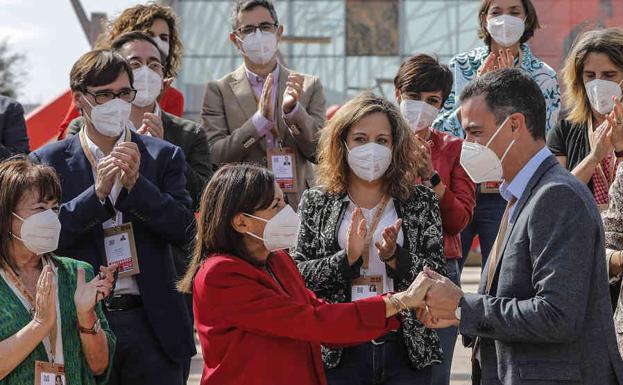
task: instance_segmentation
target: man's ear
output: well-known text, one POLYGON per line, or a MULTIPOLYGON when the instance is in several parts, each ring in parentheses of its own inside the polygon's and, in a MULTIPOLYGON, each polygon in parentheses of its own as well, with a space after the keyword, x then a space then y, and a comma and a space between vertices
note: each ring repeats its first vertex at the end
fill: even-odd
POLYGON ((231 224, 235 231, 244 234, 249 231, 248 222, 248 217, 247 217, 242 213, 238 213, 232 218, 231 223, 231 224))
POLYGON ((283 35, 284 31, 284 27, 283 25, 279 25, 276 32, 277 41, 280 42, 281 42, 283 35))
POLYGON ((229 40, 233 43, 236 49, 240 50, 240 42, 237 37, 235 33, 236 32, 230 32, 229 36, 229 40))
POLYGON ((525 117, 526 116, 522 113, 516 112, 509 117, 512 132, 517 136, 519 135, 521 130, 519 129, 524 126, 526 130, 528 130, 527 123, 525 117))
POLYGON ((85 102, 82 91, 73 91, 72 94, 72 100, 76 108, 82 113, 82 111, 87 110, 89 109, 89 105, 85 102))

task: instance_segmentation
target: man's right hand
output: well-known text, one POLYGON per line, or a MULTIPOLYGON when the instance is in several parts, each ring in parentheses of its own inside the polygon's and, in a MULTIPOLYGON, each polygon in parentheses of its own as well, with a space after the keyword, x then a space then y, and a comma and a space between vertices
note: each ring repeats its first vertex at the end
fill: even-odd
POLYGON ((110 156, 106 156, 97 164, 95 187, 96 194, 99 200, 102 201, 106 199, 110 193, 114 184, 116 178, 119 172, 119 167, 115 165, 114 158, 110 156))
POLYGON ((272 74, 269 74, 265 80, 261 95, 259 101, 258 107, 258 111, 267 119, 274 122, 274 110, 273 106, 272 97, 273 79, 272 74))

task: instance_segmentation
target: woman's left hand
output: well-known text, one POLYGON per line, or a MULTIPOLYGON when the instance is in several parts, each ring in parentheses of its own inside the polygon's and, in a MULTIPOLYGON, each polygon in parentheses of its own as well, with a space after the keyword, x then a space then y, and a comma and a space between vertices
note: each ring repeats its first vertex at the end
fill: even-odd
POLYGON ((612 128, 612 143, 616 151, 623 151, 623 106, 621 102, 617 97, 613 97, 614 102, 614 106, 613 110, 610 114, 606 115, 606 118, 610 124, 612 128))
POLYGON ((402 219, 397 219, 394 224, 385 228, 382 233, 382 240, 375 242, 375 246, 377 247, 380 259, 386 260, 390 259, 395 254, 396 248, 396 242, 399 231, 402 224, 402 219))
POLYGON ((77 285, 74 297, 74 301, 76 308, 78 314, 85 314, 93 312, 98 301, 99 301, 107 297, 110 293, 112 289, 114 278, 114 273, 117 268, 116 264, 106 267, 100 267, 100 273, 95 276, 90 282, 85 282, 85 269, 79 268, 77 272, 77 285))

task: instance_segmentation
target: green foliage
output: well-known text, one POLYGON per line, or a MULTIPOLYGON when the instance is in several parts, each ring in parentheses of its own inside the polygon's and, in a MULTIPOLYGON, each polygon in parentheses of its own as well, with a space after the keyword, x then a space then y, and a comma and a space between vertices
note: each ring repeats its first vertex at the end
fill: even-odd
POLYGON ((24 80, 25 72, 23 68, 24 59, 24 55, 11 52, 7 40, 0 40, 0 95, 4 95, 15 99, 24 80))

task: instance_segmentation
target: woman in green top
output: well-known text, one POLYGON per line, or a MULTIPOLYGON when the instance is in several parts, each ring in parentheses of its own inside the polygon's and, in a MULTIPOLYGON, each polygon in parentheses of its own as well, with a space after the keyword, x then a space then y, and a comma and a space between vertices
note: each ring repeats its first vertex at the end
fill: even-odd
POLYGON ((21 156, 0 163, 0 385, 63 384, 70 385, 106 384, 116 342, 98 302, 112 291, 115 267, 104 268, 94 279, 91 266, 83 262, 54 256, 50 253, 57 247, 60 228, 58 217, 58 203, 61 194, 59 180, 52 168, 32 163, 21 156))

